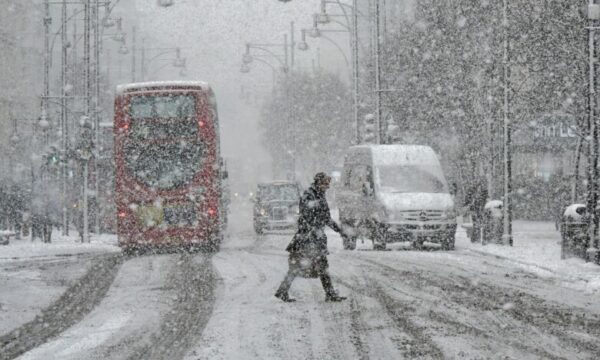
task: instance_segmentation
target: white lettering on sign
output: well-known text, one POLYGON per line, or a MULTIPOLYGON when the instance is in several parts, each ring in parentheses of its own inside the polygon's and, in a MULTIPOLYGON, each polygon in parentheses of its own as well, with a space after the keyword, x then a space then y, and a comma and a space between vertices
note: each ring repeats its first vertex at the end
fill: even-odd
POLYGON ((545 125, 538 124, 534 129, 534 138, 552 138, 556 137, 563 138, 572 138, 576 136, 575 126, 562 123, 557 124, 545 125))

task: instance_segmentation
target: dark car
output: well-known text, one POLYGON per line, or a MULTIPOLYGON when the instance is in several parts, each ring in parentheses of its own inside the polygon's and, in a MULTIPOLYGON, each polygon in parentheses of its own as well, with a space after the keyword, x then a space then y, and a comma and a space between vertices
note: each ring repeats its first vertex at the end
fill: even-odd
POLYGON ((298 183, 285 181, 277 181, 275 182, 259 184, 254 203, 253 214, 254 228, 257 234, 261 234, 266 230, 289 229, 295 229, 299 210, 299 201, 301 194, 301 189, 298 183))

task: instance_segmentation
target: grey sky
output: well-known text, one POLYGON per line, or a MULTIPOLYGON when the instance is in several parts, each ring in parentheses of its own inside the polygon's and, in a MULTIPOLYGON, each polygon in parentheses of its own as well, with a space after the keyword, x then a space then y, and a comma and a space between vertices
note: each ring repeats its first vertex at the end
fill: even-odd
MULTIPOLYGON (((140 30, 138 38, 146 37, 145 47, 180 46, 187 59, 188 74, 187 79, 205 80, 212 84, 217 94, 222 125, 222 141, 224 145, 224 153, 229 157, 245 157, 250 161, 258 156, 264 158, 265 154, 259 145, 256 104, 246 105, 239 97, 242 85, 247 91, 263 94, 270 91, 272 70, 265 65, 257 63, 252 64, 252 71, 247 74, 240 73, 241 58, 244 51, 246 42, 275 43, 283 43, 283 33, 290 33, 290 21, 296 21, 296 36, 299 37, 299 28, 312 26, 312 14, 318 10, 319 0, 309 0, 293 1, 287 4, 274 0, 177 0, 174 6, 167 8, 159 8, 154 0, 135 0, 140 30)), ((170 78, 178 78, 178 72, 168 67, 154 76, 156 80, 166 80, 170 78)), ((314 55, 297 52, 297 64, 309 68, 314 55)), ((159 61, 148 66, 149 74, 161 66, 159 61)), ((276 64, 276 60, 268 59, 272 64, 276 64)), ((283 49, 272 49, 281 53, 283 49)))

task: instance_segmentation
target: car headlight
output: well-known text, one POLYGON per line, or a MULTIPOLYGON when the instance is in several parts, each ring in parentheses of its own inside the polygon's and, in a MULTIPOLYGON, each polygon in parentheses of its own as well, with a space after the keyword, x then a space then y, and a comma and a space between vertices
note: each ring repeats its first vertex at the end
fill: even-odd
POLYGON ((444 211, 443 210, 441 218, 444 219, 455 219, 456 217, 456 211, 453 209, 448 209, 444 211))
POLYGON ((386 218, 390 221, 401 221, 404 219, 404 215, 402 212, 394 211, 396 212, 386 211, 386 218))
POLYGON ((262 216, 266 215, 266 210, 263 208, 260 209, 260 213, 262 216))

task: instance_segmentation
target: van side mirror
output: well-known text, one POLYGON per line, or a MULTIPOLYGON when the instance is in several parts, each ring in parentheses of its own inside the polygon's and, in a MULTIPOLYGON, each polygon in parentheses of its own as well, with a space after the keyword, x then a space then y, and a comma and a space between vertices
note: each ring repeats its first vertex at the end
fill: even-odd
POLYGON ((372 196, 373 194, 373 190, 369 182, 364 182, 362 186, 362 192, 364 196, 372 196))
POLYGON ((450 194, 454 196, 457 194, 458 187, 456 183, 457 182, 454 182, 450 184, 449 189, 450 194))

